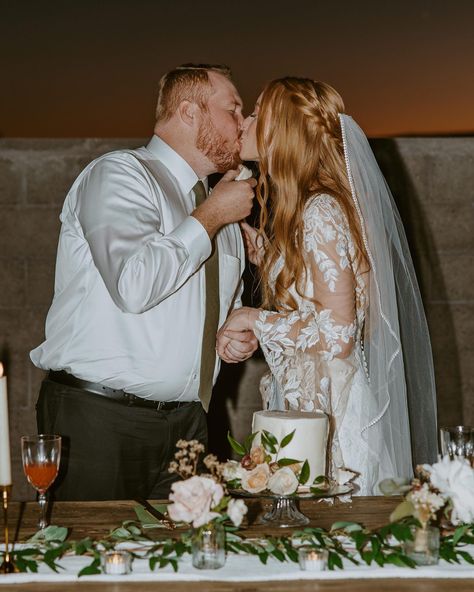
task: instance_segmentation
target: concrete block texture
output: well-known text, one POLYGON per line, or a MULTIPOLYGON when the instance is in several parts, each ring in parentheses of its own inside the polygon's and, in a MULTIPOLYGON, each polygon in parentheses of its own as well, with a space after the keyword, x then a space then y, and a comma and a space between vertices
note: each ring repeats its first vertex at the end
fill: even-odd
MULTIPOLYGON (((474 137, 453 138, 400 138, 371 140, 371 146, 391 188, 405 226, 425 304, 432 341, 436 374, 440 425, 464 423, 474 425, 474 347, 472 341, 474 320, 474 137)), ((4 139, 0 140, 0 202, 2 209, 0 220, 0 360, 4 361, 8 370, 12 450, 14 469, 14 494, 17 499, 32 499, 33 493, 22 474, 19 443, 20 435, 35 430, 35 404, 43 374, 29 362, 29 351, 44 339, 44 323, 53 292, 55 257, 60 226, 59 215, 64 198, 74 179, 88 162, 106 152, 143 145, 147 139, 4 139)), ((226 438, 228 430, 240 440, 250 431, 253 412, 261 407, 259 381, 267 366, 262 356, 258 355, 244 364, 223 366, 213 397, 209 414, 209 448, 223 458, 232 455, 226 438)), ((244 304, 260 304, 248 288, 244 304)))

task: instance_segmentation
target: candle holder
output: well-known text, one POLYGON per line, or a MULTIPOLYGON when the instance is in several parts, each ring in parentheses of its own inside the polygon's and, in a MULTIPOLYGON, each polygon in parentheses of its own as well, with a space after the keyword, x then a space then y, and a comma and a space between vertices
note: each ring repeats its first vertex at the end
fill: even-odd
POLYGON ((303 546, 298 549, 298 556, 300 569, 306 571, 323 571, 326 569, 328 557, 328 551, 324 549, 317 549, 311 546, 303 546))
POLYGON ((128 551, 122 550, 109 550, 111 551, 106 551, 101 554, 101 565, 104 573, 110 575, 127 575, 131 573, 132 569, 132 556, 128 551))
POLYGON ((0 490, 2 497, 4 528, 4 540, 5 544, 4 557, 2 564, 0 566, 0 574, 5 574, 16 573, 19 571, 15 564, 11 558, 9 548, 9 540, 8 517, 8 503, 11 492, 11 485, 1 485, 0 490))

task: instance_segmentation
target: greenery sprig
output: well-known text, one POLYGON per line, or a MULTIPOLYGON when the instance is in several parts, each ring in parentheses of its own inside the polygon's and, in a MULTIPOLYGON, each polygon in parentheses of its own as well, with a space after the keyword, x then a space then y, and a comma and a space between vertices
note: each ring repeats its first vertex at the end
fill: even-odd
MULTIPOLYGON (((265 536, 254 539, 243 537, 234 526, 226 525, 226 549, 228 553, 242 553, 257 556, 263 565, 271 557, 281 562, 298 562, 298 546, 303 545, 328 550, 328 569, 344 569, 344 561, 355 565, 375 563, 380 566, 391 565, 408 568, 416 568, 415 563, 403 553, 403 543, 413 537, 410 526, 419 524, 416 520, 410 518, 392 523, 375 530, 370 530, 356 522, 335 522, 329 531, 322 528, 305 528, 288 536, 265 536)), ((67 541, 68 530, 64 527, 50 526, 30 539, 26 548, 13 551, 13 558, 21 572, 37 572, 41 562, 55 572, 59 572, 62 568, 60 561, 65 555, 78 555, 91 557, 91 562, 78 573, 79 577, 101 573, 100 557, 103 551, 115 549, 117 545, 131 544, 129 550, 133 558, 148 560, 150 570, 171 566, 174 571, 178 571, 180 559, 191 552, 191 533, 186 532, 176 539, 168 537, 157 540, 151 538, 137 521, 124 521, 121 526, 111 531, 109 535, 99 540, 85 538, 78 541, 67 541)), ((474 524, 457 526, 454 532, 441 536, 440 557, 450 563, 466 562, 474 566, 474 556, 467 551, 466 546, 474 544, 474 524)))

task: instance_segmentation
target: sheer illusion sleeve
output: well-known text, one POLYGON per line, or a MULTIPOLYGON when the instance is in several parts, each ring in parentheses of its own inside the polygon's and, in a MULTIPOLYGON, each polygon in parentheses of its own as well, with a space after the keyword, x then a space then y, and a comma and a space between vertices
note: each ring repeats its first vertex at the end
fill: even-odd
POLYGON ((318 356, 327 361, 337 358, 346 358, 353 350, 356 328, 356 282, 352 266, 354 259, 354 248, 346 219, 337 201, 331 196, 321 195, 312 199, 305 210, 304 219, 304 247, 307 273, 304 299, 295 295, 299 304, 299 310, 278 313, 264 310, 260 313, 256 326, 256 335, 273 375, 277 378, 281 377, 292 358, 302 353, 312 356, 318 356))

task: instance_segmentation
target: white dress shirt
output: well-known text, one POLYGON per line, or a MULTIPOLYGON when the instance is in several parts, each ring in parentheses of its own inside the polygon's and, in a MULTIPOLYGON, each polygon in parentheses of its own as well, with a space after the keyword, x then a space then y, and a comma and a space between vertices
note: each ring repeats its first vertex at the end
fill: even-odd
MULTIPOLYGON (((60 218, 62 223, 57 256, 54 298, 46 320, 46 340, 30 354, 33 363, 41 369, 64 370, 80 378, 129 392, 145 398, 166 401, 198 401, 202 333, 205 314, 205 286, 204 263, 211 253, 211 242, 205 229, 190 213, 196 208, 193 187, 199 178, 187 162, 161 139, 155 135, 147 146, 131 151, 118 151, 107 154, 90 163, 76 180, 66 198, 60 218), (146 161, 158 177, 158 181, 140 161, 146 161)), ((241 305, 242 275, 245 263, 242 238, 238 225, 232 224, 221 229, 217 235, 219 256, 220 308, 219 326, 223 323, 230 309, 241 305)), ((219 370, 219 361, 216 355, 215 381, 219 370)))

